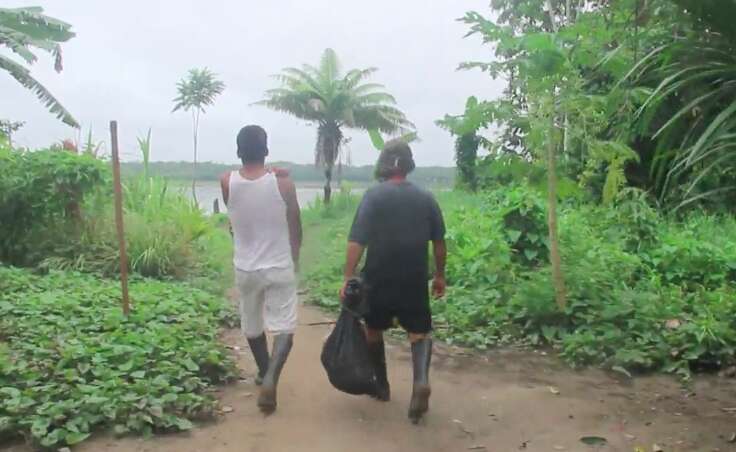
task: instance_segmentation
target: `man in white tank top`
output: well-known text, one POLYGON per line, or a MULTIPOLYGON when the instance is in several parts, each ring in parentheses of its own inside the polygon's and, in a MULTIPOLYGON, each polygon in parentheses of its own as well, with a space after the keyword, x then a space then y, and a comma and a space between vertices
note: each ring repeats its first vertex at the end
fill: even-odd
POLYGON ((259 370, 255 383, 261 386, 258 405, 265 414, 276 410, 276 391, 279 377, 292 346, 294 331, 297 325, 297 285, 296 274, 302 237, 300 213, 295 186, 286 171, 264 167, 268 153, 266 132, 259 126, 251 125, 243 128, 237 136, 237 154, 244 165, 238 170, 223 174, 221 181, 223 199, 228 209, 234 242, 234 264, 240 300, 241 329, 246 337, 259 370), (273 334, 272 352, 269 357, 265 328, 273 334))

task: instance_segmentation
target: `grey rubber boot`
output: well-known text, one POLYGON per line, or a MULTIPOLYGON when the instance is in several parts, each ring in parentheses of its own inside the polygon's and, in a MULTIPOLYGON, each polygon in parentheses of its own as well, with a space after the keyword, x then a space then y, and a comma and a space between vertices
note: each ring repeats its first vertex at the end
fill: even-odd
POLYGON ((282 334, 274 336, 273 346, 268 369, 264 377, 259 397, 257 403, 262 412, 269 414, 276 410, 277 402, 277 387, 279 378, 283 367, 287 359, 293 344, 293 334, 282 334))
POLYGON ((424 414, 428 411, 429 401, 431 390, 429 383, 429 373, 432 351, 432 338, 426 338, 411 344, 414 376, 412 394, 408 415, 414 424, 417 424, 424 414))
POLYGON ((387 377, 387 372, 385 352, 385 345, 383 341, 373 343, 368 343, 369 354, 375 370, 376 378, 376 392, 371 396, 380 401, 390 401, 390 386, 387 377))
POLYGON ((261 385, 266 373, 268 369, 270 359, 269 356, 267 340, 265 333, 255 338, 248 338, 248 343, 258 368, 258 373, 255 379, 255 385, 261 385))

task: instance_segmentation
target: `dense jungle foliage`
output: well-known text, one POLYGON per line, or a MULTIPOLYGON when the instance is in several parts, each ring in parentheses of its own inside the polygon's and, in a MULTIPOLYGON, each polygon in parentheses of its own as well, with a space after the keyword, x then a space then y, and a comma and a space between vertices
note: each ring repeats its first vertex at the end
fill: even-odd
POLYGON ((736 178, 733 131, 736 126, 734 36, 731 22, 722 18, 735 16, 736 6, 732 1, 660 0, 492 0, 490 13, 470 12, 460 20, 469 26, 469 35, 481 37, 492 52, 487 61, 463 62, 461 69, 486 71, 492 78, 502 77, 508 82, 503 97, 493 100, 469 100, 462 116, 448 116, 439 123, 458 136, 459 151, 480 143, 488 155, 481 160, 477 175, 482 184, 493 184, 483 176, 493 175, 500 162, 511 164, 517 160, 542 163, 548 147, 556 148, 558 171, 586 188, 592 199, 611 202, 623 187, 632 186, 644 190, 665 210, 702 207, 714 210, 733 210, 736 178))

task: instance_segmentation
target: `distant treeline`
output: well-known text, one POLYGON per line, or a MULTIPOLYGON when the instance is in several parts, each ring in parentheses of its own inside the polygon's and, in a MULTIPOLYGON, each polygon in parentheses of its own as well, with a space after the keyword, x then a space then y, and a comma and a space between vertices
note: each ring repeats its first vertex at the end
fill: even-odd
MULTIPOLYGON (((411 179, 423 185, 432 185, 449 186, 453 185, 455 176, 455 168, 449 167, 419 167, 411 174, 411 179)), ((149 171, 151 175, 161 176, 171 179, 190 180, 192 176, 192 162, 150 162, 149 171)), ((288 162, 273 162, 271 166, 288 169, 295 182, 322 182, 324 178, 323 170, 311 164, 299 164, 288 162)), ((374 180, 373 174, 374 168, 371 164, 366 166, 336 167, 333 174, 333 181, 343 180, 369 183, 374 180)), ((238 168, 238 166, 209 162, 204 162, 197 165, 197 180, 204 181, 217 181, 223 172, 238 168)), ((139 174, 143 171, 143 162, 123 162, 121 171, 128 176, 139 174)))

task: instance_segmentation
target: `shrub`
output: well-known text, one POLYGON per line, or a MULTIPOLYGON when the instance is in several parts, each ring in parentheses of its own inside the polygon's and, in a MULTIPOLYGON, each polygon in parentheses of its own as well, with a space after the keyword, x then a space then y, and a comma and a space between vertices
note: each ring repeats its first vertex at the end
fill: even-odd
POLYGON ((0 219, 0 261, 21 265, 33 265, 43 258, 60 238, 78 232, 81 215, 80 207, 86 196, 108 178, 108 172, 103 163, 88 155, 78 155, 70 152, 47 150, 33 152, 12 150, 0 147, 0 219))
POLYGON ((548 237, 546 221, 546 206, 540 195, 522 184, 492 191, 489 195, 491 213, 500 216, 503 221, 503 232, 510 247, 513 252, 512 259, 520 264, 531 267, 538 265, 548 260, 548 237))

